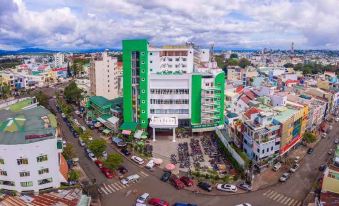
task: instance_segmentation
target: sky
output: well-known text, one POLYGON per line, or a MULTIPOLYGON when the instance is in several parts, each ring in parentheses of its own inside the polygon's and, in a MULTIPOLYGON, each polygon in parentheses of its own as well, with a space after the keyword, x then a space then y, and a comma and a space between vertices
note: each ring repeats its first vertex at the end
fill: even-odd
POLYGON ((76 49, 109 48, 121 48, 122 39, 145 38, 154 46, 183 44, 188 41, 204 47, 214 44, 216 48, 260 49, 264 48, 281 49, 289 49, 292 41, 297 49, 339 49, 339 0, 0 0, 0 49, 9 50, 32 47, 61 50, 76 49))

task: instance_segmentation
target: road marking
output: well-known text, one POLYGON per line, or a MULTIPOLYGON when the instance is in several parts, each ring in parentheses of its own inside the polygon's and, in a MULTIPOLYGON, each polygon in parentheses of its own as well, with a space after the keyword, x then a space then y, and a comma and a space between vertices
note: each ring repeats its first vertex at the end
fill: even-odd
POLYGON ((301 202, 296 200, 297 201, 295 205, 294 203, 294 206, 300 206, 301 204, 301 202))
POLYGON ((272 192, 269 196, 266 196, 271 199, 273 199, 277 194, 278 196, 278 193, 274 191, 273 190, 273 194, 272 192))
POLYGON ((112 185, 107 185, 112 191, 113 189, 113 192, 117 191, 112 187, 110 186, 112 185))
POLYGON ((103 187, 100 188, 106 195, 109 194, 103 187))
POLYGON ((269 196, 273 193, 275 192, 273 190, 269 190, 269 192, 265 195, 264 193, 265 196, 269 196))
POLYGON ((148 174, 142 171, 139 172, 146 177, 149 176, 148 174))
POLYGON ((274 201, 278 199, 278 197, 279 199, 281 195, 282 197, 282 195, 278 193, 278 195, 276 195, 273 199, 274 201))
POLYGON ((286 200, 289 200, 289 197, 285 196, 284 197, 284 198, 279 201, 280 203, 285 204, 286 204, 286 200))
POLYGON ((282 197, 280 197, 275 201, 279 202, 283 199, 287 197, 283 195, 280 196, 282 197))
POLYGON ((293 205, 296 203, 296 200, 292 199, 289 203, 288 206, 293 205))
POLYGON ((117 191, 121 189, 114 184, 111 184, 111 188, 112 187, 117 191))
POLYGON ((109 194, 112 193, 112 192, 109 187, 105 184, 103 184, 103 185, 105 189, 106 190, 107 190, 109 194))
POLYGON ((122 189, 121 185, 117 182, 115 183, 111 184, 118 188, 118 190, 122 189))
POLYGON ((262 194, 265 196, 270 192, 272 191, 270 190, 268 190, 264 193, 262 194))

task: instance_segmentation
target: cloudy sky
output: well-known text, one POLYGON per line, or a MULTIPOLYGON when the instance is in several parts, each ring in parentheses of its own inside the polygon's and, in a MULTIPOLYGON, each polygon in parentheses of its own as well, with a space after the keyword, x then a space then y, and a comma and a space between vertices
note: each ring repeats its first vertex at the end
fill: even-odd
POLYGON ((57 49, 120 48, 122 39, 131 38, 147 38, 153 45, 174 44, 180 44, 191 40, 199 45, 206 46, 214 43, 217 48, 278 48, 285 49, 289 48, 292 40, 297 48, 306 49, 339 49, 339 0, 0 0, 0 49, 14 49, 30 47, 57 49))

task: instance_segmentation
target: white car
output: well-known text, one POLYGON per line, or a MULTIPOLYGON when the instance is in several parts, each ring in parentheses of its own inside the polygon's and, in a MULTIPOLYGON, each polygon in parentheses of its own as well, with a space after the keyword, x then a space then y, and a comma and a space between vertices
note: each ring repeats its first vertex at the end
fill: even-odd
POLYGON ((289 173, 282 173, 284 174, 280 177, 279 181, 282 182, 286 182, 290 175, 289 173))
POLYGON ((147 193, 145 193, 143 194, 137 198, 137 203, 145 203, 149 196, 149 194, 147 193))
POLYGON ((296 171, 299 167, 300 165, 299 164, 295 164, 290 168, 290 172, 292 172, 292 173, 296 172, 296 171))
POLYGON ((335 139, 334 143, 337 144, 339 144, 339 139, 335 139))
POLYGON ((253 206, 251 204, 247 203, 244 203, 236 205, 237 206, 253 206))
POLYGON ((321 137, 322 136, 324 138, 326 138, 327 134, 326 133, 322 133, 321 137))
POLYGON ((136 174, 132 175, 127 177, 128 178, 121 179, 121 183, 124 185, 128 185, 126 184, 133 182, 137 182, 140 178, 140 176, 136 174))
POLYGON ((152 169, 155 165, 154 160, 153 159, 149 161, 145 166, 147 169, 152 169))
POLYGON ((230 192, 237 192, 237 187, 235 185, 227 184, 217 184, 217 189, 221 191, 230 192))
POLYGON ((300 156, 296 156, 294 160, 295 163, 298 163, 300 160, 300 156))
POLYGON ((102 155, 106 160, 108 156, 108 154, 105 150, 102 154, 102 155))
POLYGON ((132 156, 131 158, 132 160, 140 165, 144 164, 144 160, 141 158, 137 156, 132 156))
POLYGON ((97 159, 93 153, 91 151, 89 154, 88 152, 88 156, 93 162, 97 160, 97 159))
POLYGON ((339 117, 336 117, 335 120, 337 122, 339 122, 339 117))
POLYGON ((66 118, 66 115, 63 113, 61 113, 62 118, 66 118))
POLYGON ((84 147, 85 145, 85 144, 83 140, 79 138, 79 142, 80 146, 84 147))

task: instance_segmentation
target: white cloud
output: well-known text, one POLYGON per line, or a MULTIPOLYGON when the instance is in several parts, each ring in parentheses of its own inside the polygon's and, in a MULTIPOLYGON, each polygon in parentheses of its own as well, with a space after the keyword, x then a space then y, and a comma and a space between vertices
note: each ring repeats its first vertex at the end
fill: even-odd
POLYGON ((336 10, 339 6, 339 2, 335 0, 303 0, 299 1, 289 0, 267 0, 263 1, 251 0, 173 0, 169 1, 157 0, 140 1, 136 0, 69 0, 51 1, 37 0, 0 0, 0 46, 5 47, 22 47, 33 46, 56 49, 110 47, 120 47, 122 38, 148 38, 152 44, 179 44, 188 41, 193 41, 204 46, 214 41, 216 47, 235 47, 258 48, 266 47, 281 48, 287 48, 293 40, 298 48, 320 48, 339 49, 339 39, 336 35, 339 31, 339 14, 336 10))

